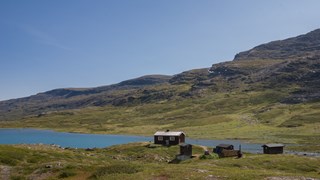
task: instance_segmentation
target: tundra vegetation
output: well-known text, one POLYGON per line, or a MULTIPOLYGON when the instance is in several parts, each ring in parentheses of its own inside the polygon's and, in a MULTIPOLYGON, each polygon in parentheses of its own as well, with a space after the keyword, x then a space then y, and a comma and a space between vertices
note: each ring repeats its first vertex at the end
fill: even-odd
MULTIPOLYGON (((86 150, 87 149, 63 149, 46 145, 0 145, 0 177, 8 176, 12 179, 91 179, 182 179, 186 178, 191 179, 260 179, 276 177, 298 178, 320 178, 320 158, 291 155, 244 154, 243 158, 219 158, 213 155, 203 156, 203 147, 195 146, 193 148, 194 157, 185 161, 170 163, 179 152, 179 146, 156 146, 146 142, 144 143, 133 143, 122 145, 113 146, 106 148, 86 150), (7 174, 3 171, 6 170, 7 174)), ((208 149, 212 152, 212 147, 208 149)))

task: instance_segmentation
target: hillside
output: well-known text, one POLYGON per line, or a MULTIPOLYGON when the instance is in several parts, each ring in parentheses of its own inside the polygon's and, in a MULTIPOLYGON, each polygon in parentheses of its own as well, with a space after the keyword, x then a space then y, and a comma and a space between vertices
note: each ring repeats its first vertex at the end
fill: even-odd
POLYGON ((167 83, 172 76, 158 75, 150 75, 137 78, 133 79, 124 81, 117 84, 106 86, 99 87, 95 88, 71 88, 57 89, 49 91, 28 97, 24 98, 16 99, 5 101, 0 102, 0 120, 11 120, 29 115, 39 115, 54 111, 64 110, 69 109, 75 109, 93 106, 103 106, 109 104, 117 105, 122 103, 124 97, 136 94, 136 91, 141 89, 145 87, 152 86, 161 85, 167 83))
POLYGON ((0 127, 21 127, 52 128, 57 130, 78 132, 130 134, 148 135, 159 129, 184 129, 191 137, 210 138, 235 138, 262 142, 269 141, 278 141, 292 143, 309 143, 312 149, 320 149, 319 146, 313 146, 320 138, 320 79, 320 30, 318 29, 304 35, 263 44, 236 55, 234 60, 213 65, 209 68, 197 69, 183 72, 173 76, 166 76, 158 75, 146 76, 112 85, 94 88, 74 89, 58 89, 23 98, 0 102, 0 127))

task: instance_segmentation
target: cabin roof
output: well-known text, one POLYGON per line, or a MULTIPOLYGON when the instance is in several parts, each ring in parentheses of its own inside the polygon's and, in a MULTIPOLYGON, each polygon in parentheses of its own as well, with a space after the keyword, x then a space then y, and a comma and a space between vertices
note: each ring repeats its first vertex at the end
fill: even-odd
POLYGON ((217 147, 228 148, 231 146, 234 146, 230 144, 220 144, 218 145, 217 146, 217 147))
POLYGON ((274 144, 265 144, 261 146, 263 147, 284 147, 284 145, 282 144, 278 144, 272 143, 274 144))
POLYGON ((153 135, 158 136, 180 136, 182 134, 186 135, 185 134, 185 133, 181 131, 158 131, 153 135))
POLYGON ((184 147, 189 146, 193 146, 191 144, 183 143, 181 143, 180 146, 184 147))

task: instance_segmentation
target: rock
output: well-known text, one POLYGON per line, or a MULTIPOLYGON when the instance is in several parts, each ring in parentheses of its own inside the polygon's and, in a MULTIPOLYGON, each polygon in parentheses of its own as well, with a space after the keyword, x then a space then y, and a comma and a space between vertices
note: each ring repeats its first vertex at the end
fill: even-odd
POLYGON ((250 50, 242 52, 236 54, 234 60, 238 61, 239 60, 243 60, 266 59, 277 59, 300 58, 319 55, 320 49, 320 29, 318 29, 313 31, 306 34, 291 38, 283 40, 275 41, 257 46, 250 50))
POLYGON ((94 148, 86 148, 85 151, 94 151, 94 148))
POLYGON ((52 165, 45 165, 45 168, 52 168, 54 166, 52 165))

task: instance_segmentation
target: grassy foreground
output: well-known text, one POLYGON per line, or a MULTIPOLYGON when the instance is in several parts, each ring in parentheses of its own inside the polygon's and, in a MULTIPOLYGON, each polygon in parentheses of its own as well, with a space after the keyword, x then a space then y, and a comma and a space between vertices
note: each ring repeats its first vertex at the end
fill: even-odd
POLYGON ((85 150, 83 149, 62 149, 55 147, 44 145, 0 145, 0 179, 10 178, 11 179, 113 179, 261 179, 281 177, 298 178, 320 178, 320 158, 289 155, 261 155, 245 154, 243 158, 239 159, 233 158, 227 158, 219 159, 214 156, 210 156, 206 158, 197 157, 203 153, 203 148, 195 146, 193 149, 194 158, 175 164, 167 162, 172 160, 179 151, 179 146, 166 147, 158 146, 151 148, 149 143, 131 143, 133 144, 120 145, 102 149, 85 150))

